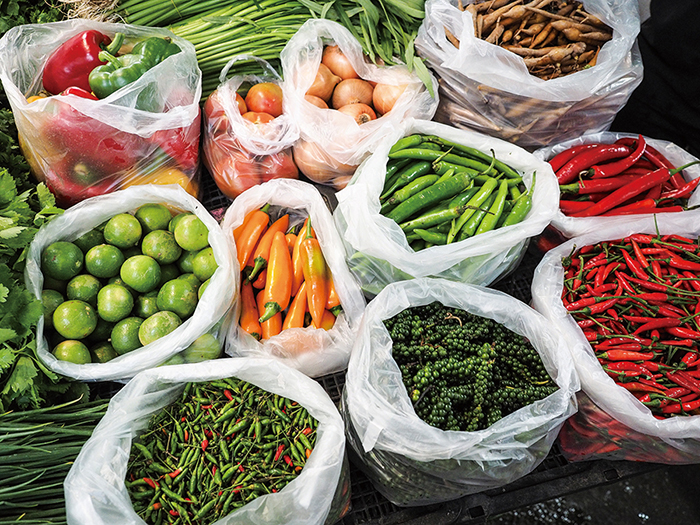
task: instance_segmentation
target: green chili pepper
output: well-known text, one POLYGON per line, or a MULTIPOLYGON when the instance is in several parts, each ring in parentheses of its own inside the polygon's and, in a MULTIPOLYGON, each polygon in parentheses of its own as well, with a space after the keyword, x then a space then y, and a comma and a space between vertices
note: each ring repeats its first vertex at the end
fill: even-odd
POLYGON ((491 193, 486 202, 484 202, 481 208, 477 209, 475 213, 468 220, 461 230, 457 239, 458 242, 466 239, 474 235, 481 222, 488 212, 496 197, 496 193, 491 193))
POLYGON ((511 211, 506 218, 503 224, 504 227, 513 225, 522 222, 531 209, 532 205, 532 195, 534 191, 535 183, 535 174, 533 174, 533 179, 531 187, 516 200, 511 211))
POLYGON ((399 150, 410 148, 415 148, 419 146, 423 141, 423 135, 418 134, 414 134, 403 138, 396 142, 392 147, 388 153, 393 153, 399 150))
POLYGON ((392 195, 398 189, 418 178, 430 172, 431 168, 431 164, 428 162, 417 162, 405 167, 396 178, 395 182, 380 196, 380 202, 384 202, 384 200, 392 195))
POLYGON ((501 183, 493 203, 479 225, 476 231, 476 235, 493 230, 497 223, 503 210, 506 197, 508 193, 508 186, 505 180, 501 182, 501 183))
POLYGON ((462 229, 469 219, 478 211, 480 207, 489 197, 498 184, 496 179, 491 178, 482 185, 480 190, 471 198, 467 204, 467 208, 459 218, 454 223, 447 237, 447 244, 451 243, 460 233, 462 229))

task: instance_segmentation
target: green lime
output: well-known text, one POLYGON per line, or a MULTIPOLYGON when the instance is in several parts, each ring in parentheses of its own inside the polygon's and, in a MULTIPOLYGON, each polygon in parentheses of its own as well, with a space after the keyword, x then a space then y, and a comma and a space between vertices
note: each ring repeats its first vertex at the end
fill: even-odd
POLYGON ((170 211, 165 205, 158 203, 149 203, 138 208, 134 215, 138 219, 142 226, 144 234, 157 230, 167 230, 172 217, 170 211))
POLYGON ((176 215, 170 220, 170 221, 168 225, 168 229, 170 232, 174 232, 175 228, 180 221, 186 216, 189 214, 187 213, 180 213, 176 215))
POLYGON ((176 225, 173 233, 177 242, 183 250, 192 251, 199 251, 209 245, 208 238, 209 230, 199 217, 191 213, 184 216, 176 225))
POLYGON ((104 237, 101 231, 96 229, 92 229, 73 241, 81 250, 85 254, 93 247, 104 243, 104 237))
POLYGON ((67 281, 77 275, 83 267, 84 258, 83 253, 78 246, 71 242, 63 241, 57 241, 46 247, 42 254, 41 261, 43 273, 48 276, 54 279, 67 281))
POLYGON ((90 348, 90 353, 92 357, 92 362, 103 363, 107 362, 117 357, 118 354, 115 351, 113 347, 110 343, 106 341, 90 348))
POLYGON ((197 253, 193 259, 193 272, 198 278, 202 282, 211 278, 218 266, 211 247, 207 247, 197 253))
POLYGON ((114 349, 120 356, 141 347, 142 345, 139 339, 139 329, 144 320, 140 317, 128 317, 116 323, 111 333, 111 342, 114 349))
POLYGON ((141 224, 136 217, 128 213, 122 213, 114 216, 106 223, 103 234, 106 242, 123 249, 129 248, 137 245, 141 238, 142 232, 142 228, 141 224))
POLYGON ((161 273, 160 267, 156 260, 146 255, 137 255, 127 259, 121 267, 120 272, 121 279, 129 286, 138 292, 143 293, 156 289, 160 281, 161 273))
POLYGON ((53 313, 60 304, 64 302, 64 297, 60 292, 49 289, 44 289, 42 292, 42 303, 44 315, 44 323, 45 329, 52 328, 53 326, 53 313))
POLYGON ((95 276, 88 274, 81 274, 76 276, 68 282, 66 293, 68 299, 74 299, 86 302, 94 308, 97 304, 97 295, 102 286, 101 282, 95 276))
POLYGON ((183 251, 183 252, 178 261, 177 264, 178 267, 182 273, 193 273, 193 261, 198 252, 196 251, 183 251))
POLYGON ((88 303, 77 300, 69 300, 62 303, 54 310, 53 317, 53 325, 57 332, 67 339, 82 339, 90 335, 95 329, 97 322, 97 315, 94 310, 88 303))
POLYGON ((124 255, 118 247, 108 244, 101 244, 91 248, 85 255, 85 266, 87 271, 94 276, 100 278, 110 278, 119 274, 119 270, 125 259, 124 255))
POLYGON ((181 353, 179 353, 172 356, 159 366, 166 366, 184 364, 185 360, 181 353))
POLYGON ((98 294, 98 314, 105 320, 111 322, 116 322, 128 316, 133 308, 134 304, 134 300, 132 294, 123 286, 116 284, 108 284, 101 289, 98 294))
POLYGON ((91 357, 90 352, 85 344, 76 340, 66 340, 56 345, 53 351, 55 357, 60 360, 71 362, 77 364, 84 364, 91 363, 91 357))
POLYGON ((201 281, 196 277, 194 273, 183 273, 176 278, 178 279, 182 279, 187 281, 190 282, 195 289, 198 289, 201 284, 201 281))
POLYGON ((190 363, 194 363, 219 358, 222 354, 222 347, 218 339, 213 335, 207 332, 198 338, 182 352, 185 362, 190 363))
POLYGON ((141 250, 143 254, 150 256, 156 260, 159 264, 170 264, 176 262, 182 254, 182 250, 175 240, 173 233, 166 230, 156 230, 147 234, 143 239, 141 246, 141 250))
POLYGON ((66 294, 67 284, 68 281, 62 280, 58 280, 50 277, 44 274, 44 278, 43 289, 49 289, 57 291, 62 294, 66 294))
POLYGON ((110 338, 111 333, 114 323, 112 322, 106 321, 99 316, 99 313, 96 327, 94 331, 88 336, 87 340, 91 343, 97 343, 101 342, 106 341, 110 338))
POLYGON ((159 288, 164 284, 169 281, 178 277, 181 273, 178 267, 174 264, 168 264, 166 265, 161 265, 161 278, 158 286, 159 288))
POLYGON ((179 316, 175 313, 168 311, 160 311, 143 321, 139 329, 138 336, 141 343, 146 345, 168 334, 180 326, 182 322, 179 316))
POLYGON ((145 319, 145 318, 149 317, 159 311, 157 304, 157 291, 154 290, 148 293, 137 296, 135 301, 134 314, 145 319))
POLYGON ((164 284, 158 292, 157 301, 158 308, 163 311, 168 311, 176 313, 181 318, 186 318, 194 313, 198 301, 196 288, 191 283, 186 280, 180 279, 174 279, 164 284))
POLYGON ((201 285, 198 289, 198 300, 201 299, 201 298, 209 284, 211 280, 212 279, 209 279, 204 282, 201 285))
POLYGON ((125 260, 136 255, 141 255, 142 253, 139 246, 133 246, 135 247, 128 248, 124 250, 123 251, 123 255, 124 253, 125 260))

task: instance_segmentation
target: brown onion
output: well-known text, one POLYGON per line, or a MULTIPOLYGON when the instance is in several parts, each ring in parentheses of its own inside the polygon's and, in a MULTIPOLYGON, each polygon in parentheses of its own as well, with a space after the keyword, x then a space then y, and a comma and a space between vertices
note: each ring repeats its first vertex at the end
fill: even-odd
POLYGON ((355 79, 359 77, 349 59, 343 53, 337 45, 332 46, 325 46, 322 57, 322 63, 328 67, 333 73, 343 79, 355 79))
POLYGON ((342 79, 339 77, 333 74, 329 68, 323 64, 319 64, 319 68, 313 83, 306 93, 308 95, 316 96, 327 102, 329 101, 335 87, 342 79))
POLYGON ((324 100, 316 96, 307 94, 304 98, 308 102, 320 108, 324 109, 328 109, 328 106, 324 100))
POLYGON ((338 109, 338 111, 350 116, 360 125, 376 119, 376 114, 372 108, 365 104, 357 103, 353 104, 348 104, 338 109))
POLYGON ((372 100, 373 88, 368 82, 360 79, 348 79, 340 82, 336 87, 333 93, 332 100, 332 106, 337 109, 349 104, 356 104, 356 103, 368 105, 372 104, 372 100))
POLYGON ((315 182, 323 184, 334 184, 339 179, 352 176, 356 170, 357 166, 350 165, 338 162, 327 153, 316 143, 307 141, 302 139, 295 144, 293 150, 294 156, 294 160, 298 168, 306 177, 315 182))
POLYGON ((388 113, 393 107, 405 90, 407 86, 406 84, 399 85, 381 84, 377 84, 373 92, 373 105, 375 110, 382 115, 388 113))

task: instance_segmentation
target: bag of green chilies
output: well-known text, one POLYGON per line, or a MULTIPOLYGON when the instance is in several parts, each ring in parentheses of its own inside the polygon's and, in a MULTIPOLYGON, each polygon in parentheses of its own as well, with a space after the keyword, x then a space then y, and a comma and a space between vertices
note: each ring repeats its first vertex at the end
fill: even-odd
MULTIPOLYGON (((323 524, 327 520, 338 521, 349 504, 349 480, 345 458, 343 424, 335 405, 318 383, 279 362, 268 359, 222 359, 189 365, 177 365, 150 369, 138 375, 113 397, 107 412, 81 451, 64 483, 68 524, 144 524, 135 511, 126 483, 135 485, 129 474, 129 457, 136 457, 148 441, 147 430, 149 422, 182 398, 187 384, 194 382, 185 395, 196 393, 188 398, 204 405, 197 397, 197 387, 210 396, 211 389, 202 388, 208 381, 216 385, 232 378, 231 385, 249 383, 245 390, 260 390, 295 402, 308 412, 310 422, 317 421, 313 449, 303 467, 289 483, 265 494, 261 486, 248 492, 245 503, 216 521, 217 525, 238 523, 261 524, 323 524)), ((221 475, 226 476, 226 467, 220 457, 220 446, 215 435, 210 438, 201 426, 198 435, 188 435, 188 441, 197 440, 198 447, 193 448, 220 462, 221 475)), ((164 472, 152 482, 157 482, 166 501, 175 502, 168 511, 189 506, 171 493, 180 491, 173 478, 164 472)), ((217 473, 212 469, 204 467, 200 477, 195 478, 193 496, 199 496, 217 473)), ((204 517, 199 519, 189 516, 191 523, 213 523, 224 503, 223 498, 203 511, 204 517)), ((273 445, 267 447, 276 450, 280 445, 270 440, 273 445)), ((158 449, 152 447, 154 457, 160 457, 158 449)), ((249 485, 241 481, 241 490, 247 490, 249 485)), ((230 392, 233 397, 238 395, 233 385, 230 392)), ((164 467, 149 464, 151 470, 164 467)), ((250 416, 254 418, 254 407, 251 406, 250 416)), ((169 447, 173 436, 165 441, 169 447)), ((287 449, 291 462, 293 454, 287 449)))

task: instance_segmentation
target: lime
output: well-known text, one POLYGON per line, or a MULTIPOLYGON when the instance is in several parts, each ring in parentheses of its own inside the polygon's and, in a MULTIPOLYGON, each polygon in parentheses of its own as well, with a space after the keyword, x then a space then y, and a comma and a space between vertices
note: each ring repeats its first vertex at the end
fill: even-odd
POLYGON ((211 247, 207 247, 197 253, 193 259, 192 263, 193 265, 193 272, 197 277, 202 282, 211 278, 218 266, 211 247))
POLYGON ((73 241, 81 250, 85 255, 89 250, 89 249, 97 245, 104 243, 104 237, 101 231, 96 229, 92 229, 73 241))
POLYGON ((101 289, 98 294, 98 305, 97 307, 99 316, 105 320, 111 322, 116 322, 128 316, 133 308, 134 304, 134 300, 132 294, 123 286, 116 284, 108 284, 101 289))
POLYGON ((144 234, 157 230, 167 230, 170 221, 172 216, 168 208, 162 204, 158 203, 151 203, 140 206, 135 213, 135 217, 138 219, 142 226, 144 234))
POLYGON ((54 279, 67 281, 77 275, 83 267, 84 258, 83 253, 78 246, 71 242, 63 241, 57 241, 46 247, 42 254, 41 258, 42 270, 44 274, 54 279))
POLYGON ((198 338, 182 352, 185 362, 190 363, 194 363, 219 358, 222 354, 222 347, 218 339, 210 333, 206 333, 198 338))
POLYGON ((139 329, 144 320, 140 317, 128 317, 115 324, 111 334, 111 342, 114 349, 120 356, 142 346, 139 338, 139 329))
POLYGON ((209 284, 211 280, 212 279, 208 279, 199 287, 198 292, 198 300, 201 299, 201 298, 209 284))
POLYGON ((187 213, 180 213, 176 215, 170 220, 170 221, 168 225, 168 229, 170 232, 174 232, 175 228, 180 221, 186 216, 189 214, 187 213))
POLYGON ((124 250, 123 251, 123 255, 124 253, 125 260, 136 255, 141 255, 142 253, 139 246, 133 246, 135 247, 128 248, 124 250))
POLYGON ((182 273, 193 273, 193 261, 198 252, 196 251, 183 251, 183 252, 178 261, 177 264, 178 267, 182 273))
POLYGON ((160 281, 161 273, 160 267, 156 260, 146 255, 135 255, 125 261, 120 270, 120 277, 126 284, 138 292, 145 293, 155 289, 158 285, 160 281))
POLYGON ((49 289, 57 291, 62 294, 65 294, 67 286, 67 281, 63 280, 58 280, 50 277, 44 274, 44 278, 43 289, 49 289))
POLYGON ((178 277, 181 273, 178 267, 174 264, 169 264, 167 265, 161 265, 161 278, 158 286, 159 288, 164 284, 169 281, 178 277))
POLYGON ((108 342, 104 342, 90 348, 90 353, 92 357, 92 362, 104 363, 113 359, 118 355, 115 351, 112 345, 108 342))
POLYGON ((71 362, 77 364, 86 364, 91 362, 91 357, 90 352, 85 344, 76 340, 66 340, 58 344, 57 344, 53 351, 55 357, 60 360, 71 362))
POLYGON ((101 244, 91 248, 85 255, 85 266, 87 271, 94 276, 100 278, 110 278, 119 274, 119 270, 125 259, 121 250, 115 246, 108 244, 101 244))
POLYGON ((145 318, 149 317, 159 311, 157 304, 157 291, 154 291, 137 296, 134 309, 134 314, 140 317, 145 318))
POLYGON ((191 251, 198 251, 209 245, 208 238, 209 230, 199 217, 190 213, 185 215, 176 225, 173 233, 177 242, 184 250, 191 251))
POLYGON ((142 227, 140 222, 132 215, 128 213, 122 213, 114 216, 106 223, 103 234, 106 242, 123 249, 129 248, 137 245, 142 236, 142 227))
POLYGON ((159 366, 165 366, 183 364, 185 363, 185 359, 183 358, 182 353, 179 353, 172 356, 159 366))
POLYGON ((190 316, 195 311, 197 303, 197 292, 195 287, 189 281, 182 279, 174 279, 164 284, 158 292, 157 301, 158 308, 163 311, 168 311, 176 313, 181 318, 185 318, 190 316))
POLYGON ((175 240, 173 233, 166 230, 156 230, 147 234, 143 239, 141 246, 142 253, 151 257, 161 264, 170 264, 176 262, 182 254, 182 250, 175 240))
POLYGON ((139 339, 142 344, 146 345, 168 334, 180 326, 182 322, 178 315, 169 311, 160 311, 143 321, 139 329, 138 334, 139 339))
POLYGON ((54 310, 53 317, 53 325, 57 332, 67 339, 83 339, 93 332, 97 323, 97 315, 94 310, 88 303, 77 300, 69 300, 62 303, 54 310))
POLYGON ((106 341, 110 338, 111 333, 114 323, 106 321, 100 317, 98 313, 98 318, 96 327, 94 331, 89 335, 87 339, 90 343, 97 343, 101 342, 106 341))
POLYGON ((76 276, 68 282, 66 293, 68 299, 74 299, 86 302, 94 308, 97 304, 97 295, 102 286, 101 282, 95 276, 88 274, 81 274, 76 276))
POLYGON ((62 294, 54 290, 46 289, 42 291, 42 303, 44 315, 45 329, 53 327, 53 313, 60 304, 64 302, 64 298, 62 294))
POLYGON ((198 289, 201 284, 201 281, 196 277, 194 273, 184 273, 179 276, 176 278, 185 280, 189 282, 193 285, 195 289, 198 289))

